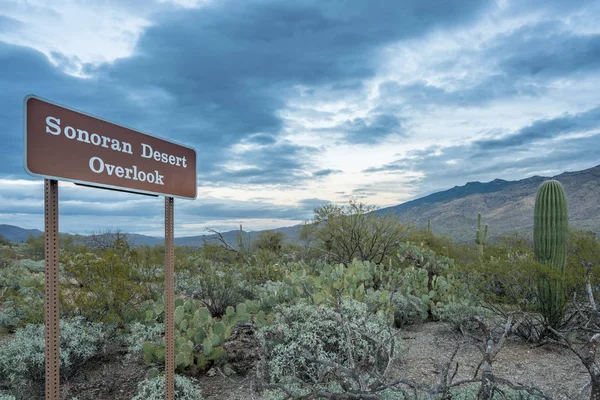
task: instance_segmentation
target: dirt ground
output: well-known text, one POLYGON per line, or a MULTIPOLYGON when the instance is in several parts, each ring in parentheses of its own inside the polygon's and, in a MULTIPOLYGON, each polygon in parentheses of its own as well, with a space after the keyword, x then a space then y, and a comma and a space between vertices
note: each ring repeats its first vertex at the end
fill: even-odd
MULTIPOLYGON (((589 388, 582 390, 589 381, 587 372, 581 363, 571 351, 556 345, 546 345, 539 347, 514 339, 508 339, 493 365, 494 375, 519 383, 536 386, 555 399, 589 399, 589 388)), ((448 326, 442 323, 428 323, 403 329, 400 334, 403 343, 408 349, 401 362, 396 368, 399 376, 403 375, 416 381, 430 385, 436 383, 435 362, 446 360, 453 352, 456 346, 461 345, 454 360, 460 365, 455 380, 471 378, 482 356, 473 340, 451 331, 448 326)), ((68 400, 75 397, 79 400, 101 400, 106 399, 129 400, 136 394, 138 382, 144 379, 147 368, 139 358, 127 358, 124 349, 115 348, 110 350, 106 357, 91 362, 84 366, 76 377, 63 384, 62 394, 63 399, 68 400)), ((204 375, 197 377, 206 400, 261 400, 261 396, 255 392, 253 379, 234 376, 229 378, 217 374, 213 376, 204 375)))

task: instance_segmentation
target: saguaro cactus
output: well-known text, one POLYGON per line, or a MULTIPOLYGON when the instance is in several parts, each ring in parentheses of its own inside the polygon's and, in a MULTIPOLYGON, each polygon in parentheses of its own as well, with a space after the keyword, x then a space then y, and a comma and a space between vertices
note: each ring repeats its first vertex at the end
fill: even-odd
POLYGON ((566 196, 561 184, 555 180, 550 180, 543 183, 538 190, 535 203, 534 214, 534 253, 537 261, 553 268, 560 275, 539 279, 540 311, 548 324, 555 328, 559 326, 564 316, 566 301, 566 297, 561 279, 564 274, 567 263, 568 243, 568 216, 566 196))
POLYGON ((486 224, 484 228, 484 231, 482 233, 481 226, 481 215, 482 214, 478 213, 478 221, 477 228, 476 237, 475 241, 478 246, 478 253, 480 258, 484 257, 483 256, 484 251, 484 247, 487 243, 488 233, 488 225, 486 224))

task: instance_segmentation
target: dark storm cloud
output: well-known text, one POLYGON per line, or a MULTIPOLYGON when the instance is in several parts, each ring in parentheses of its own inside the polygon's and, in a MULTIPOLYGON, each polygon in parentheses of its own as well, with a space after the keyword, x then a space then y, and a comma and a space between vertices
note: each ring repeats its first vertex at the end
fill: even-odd
POLYGON ((495 178, 510 179, 511 176, 527 176, 550 170, 554 173, 570 170, 585 169, 600 163, 596 152, 591 150, 600 147, 600 107, 596 107, 584 112, 562 115, 551 119, 537 120, 509 135, 496 139, 480 139, 467 144, 443 147, 438 145, 410 152, 401 158, 377 168, 370 168, 362 171, 366 173, 382 172, 391 173, 417 171, 425 175, 415 183, 415 190, 430 192, 462 184, 471 180, 491 180, 495 178), (572 134, 579 134, 579 137, 568 137, 572 134))
MULTIPOLYGON (((63 74, 59 68, 71 69, 73 60, 54 53, 53 58, 60 66, 55 68, 40 52, 1 43, 0 83, 4 90, 0 98, 3 130, 12 134, 1 152, 9 158, 0 168, 4 175, 20 175, 20 129, 20 103, 23 96, 31 92, 141 130, 193 145, 200 150, 199 170, 211 172, 222 159, 225 150, 251 134, 278 136, 284 125, 279 114, 292 87, 328 85, 345 89, 361 86, 362 79, 372 77, 378 65, 377 51, 392 42, 425 34, 432 29, 457 25, 472 20, 491 4, 491 0, 407 1, 399 8, 396 1, 387 0, 374 7, 366 3, 337 1, 330 2, 310 1, 293 2, 277 1, 218 1, 199 8, 159 13, 139 39, 132 56, 99 66, 86 65, 82 71, 91 79, 80 79, 63 74)), ((364 124, 355 120, 349 127, 349 139, 367 143, 369 134, 380 135, 395 120, 382 120, 364 124)), ((263 172, 259 181, 266 181, 263 167, 256 172, 263 172)), ((297 174, 291 173, 290 178, 298 180, 297 174)), ((122 7, 137 6, 138 1, 122 7)))
MULTIPOLYGON (((166 14, 140 37, 134 56, 88 72, 119 82, 126 82, 134 88, 151 86, 160 88, 173 97, 172 110, 174 119, 196 117, 204 122, 195 124, 198 128, 181 134, 192 140, 211 141, 218 146, 225 146, 253 133, 277 134, 283 126, 277 111, 283 108, 287 94, 296 86, 336 85, 341 88, 362 87, 359 80, 373 76, 378 65, 377 49, 396 40, 422 35, 432 28, 452 25, 470 20, 489 5, 490 1, 433 1, 411 0, 398 7, 396 1, 388 0, 374 7, 366 3, 337 1, 329 2, 307 1, 296 2, 254 1, 237 2, 227 1, 214 2, 197 10, 166 14)), ((352 138, 364 142, 369 139, 364 136, 357 136, 350 132, 352 138)), ((380 127, 363 133, 380 134, 380 127)))
POLYGON ((377 114, 368 118, 356 118, 348 121, 333 129, 343 132, 347 141, 351 143, 373 143, 393 134, 401 136, 406 136, 402 125, 403 119, 391 114, 377 114))
POLYGON ((201 178, 207 181, 233 185, 246 184, 289 185, 296 185, 300 182, 312 177, 307 170, 314 168, 311 160, 318 150, 312 147, 296 145, 286 141, 235 152, 227 157, 226 162, 238 162, 245 167, 235 169, 229 168, 223 163, 208 174, 201 174, 201 178))
POLYGON ((488 139, 475 141, 474 145, 483 151, 487 150, 504 149, 526 145, 536 141, 554 138, 558 136, 576 132, 584 132, 597 129, 600 129, 600 107, 596 107, 587 111, 576 114, 566 114, 555 118, 536 121, 513 134, 496 139, 488 139))
POLYGON ((600 70, 600 34, 585 35, 568 32, 561 23, 550 22, 532 26, 527 26, 501 38, 491 50, 502 58, 498 67, 509 76, 514 77, 545 79, 563 76, 571 76, 581 73, 600 70))
POLYGON ((330 175, 342 172, 341 170, 333 169, 321 169, 323 170, 319 170, 313 173, 313 177, 321 178, 322 177, 330 176, 330 175))
POLYGON ((487 105, 491 101, 520 96, 539 96, 546 91, 545 87, 529 82, 521 82, 502 73, 488 76, 480 82, 465 81, 456 89, 450 90, 423 82, 418 82, 402 85, 395 81, 387 81, 380 84, 379 89, 382 100, 389 99, 399 99, 406 104, 415 107, 435 108, 439 106, 452 107, 479 107, 487 105))
POLYGON ((453 77, 451 89, 422 81, 401 84, 392 80, 383 82, 379 86, 380 99, 381 103, 392 102, 399 102, 413 107, 430 108, 441 106, 448 107, 485 107, 492 101, 524 96, 537 97, 545 95, 555 80, 573 80, 587 76, 600 75, 600 34, 576 34, 562 22, 545 20, 537 23, 525 25, 519 28, 494 37, 484 43, 476 50, 466 50, 451 60, 444 59, 433 67, 437 70, 456 67, 468 73, 463 78, 453 77))
POLYGON ((311 198, 299 200, 297 205, 282 205, 273 203, 265 200, 255 199, 244 201, 228 199, 207 199, 195 204, 190 203, 182 205, 183 211, 191 223, 196 218, 200 218, 208 220, 213 219, 268 219, 301 220, 306 219, 311 217, 315 207, 328 203, 329 201, 311 198))

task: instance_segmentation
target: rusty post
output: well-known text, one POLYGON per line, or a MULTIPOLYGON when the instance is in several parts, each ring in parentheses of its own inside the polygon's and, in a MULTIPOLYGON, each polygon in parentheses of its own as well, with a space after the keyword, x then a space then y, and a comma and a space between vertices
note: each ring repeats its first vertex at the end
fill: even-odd
POLYGON ((44 179, 44 186, 45 250, 45 295, 44 308, 45 330, 45 400, 60 400, 60 368, 59 345, 60 329, 59 325, 60 311, 59 288, 59 274, 58 255, 59 251, 58 236, 58 180, 44 179))
POLYGON ((174 400, 174 375, 175 367, 174 344, 174 201, 173 197, 165 197, 165 262, 164 271, 165 281, 164 285, 165 311, 165 346, 166 350, 165 357, 165 395, 166 400, 174 400))

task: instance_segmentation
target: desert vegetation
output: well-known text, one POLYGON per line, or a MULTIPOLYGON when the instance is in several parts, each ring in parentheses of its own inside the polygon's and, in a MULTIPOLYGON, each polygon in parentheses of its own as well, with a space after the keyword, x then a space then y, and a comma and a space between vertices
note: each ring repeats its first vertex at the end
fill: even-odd
MULTIPOLYGON (((491 242, 486 236, 494 227, 482 226, 480 215, 470 243, 457 243, 433 233, 431 228, 406 225, 394 215, 374 213, 374 207, 354 201, 345 206, 328 205, 315 210, 314 219, 303 225, 299 243, 287 243, 281 232, 263 232, 250 243, 241 230, 236 243, 206 243, 201 247, 177 247, 175 257, 175 303, 176 399, 234 399, 210 390, 210 375, 238 388, 243 384, 242 399, 533 399, 562 398, 543 382, 521 378, 501 368, 503 351, 509 344, 525 351, 542 348, 563 349, 564 359, 572 358, 587 372, 587 384, 570 389, 573 398, 600 399, 600 369, 596 362, 596 348, 600 339, 600 320, 595 300, 599 288, 600 242, 594 233, 569 229, 562 187, 554 180, 541 186, 536 202, 535 229, 530 238, 512 234, 491 242), (433 375, 412 374, 411 336, 425 334, 421 327, 443 326, 454 339, 450 347, 439 345, 429 362, 433 375)), ((61 290, 61 375, 64 399, 164 399, 164 358, 163 246, 134 246, 119 232, 90 235, 84 242, 61 237, 60 264, 61 290), (126 378, 117 378, 118 368, 110 372, 114 383, 80 384, 104 366, 116 361, 127 366, 126 378)), ((33 236, 25 243, 12 243, 0 237, 0 399, 43 399, 44 369, 43 298, 44 280, 43 239, 33 236)), ((552 362, 540 357, 538 362, 546 366, 552 362)))

